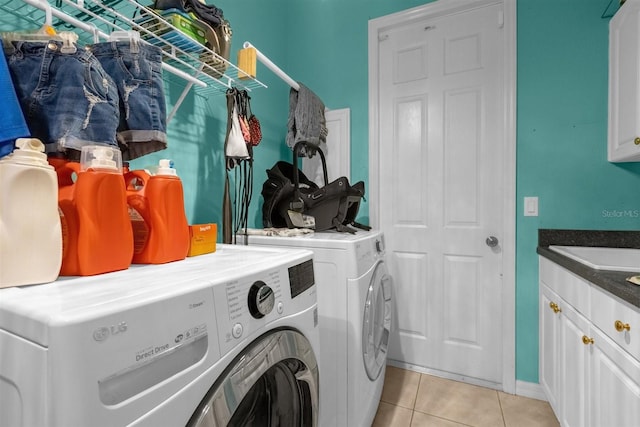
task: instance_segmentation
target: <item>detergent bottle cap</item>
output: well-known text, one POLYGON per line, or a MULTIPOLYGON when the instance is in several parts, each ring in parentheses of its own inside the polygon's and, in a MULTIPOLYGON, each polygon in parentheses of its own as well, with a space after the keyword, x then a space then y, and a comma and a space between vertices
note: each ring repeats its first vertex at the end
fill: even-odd
POLYGON ((91 169, 106 172, 122 173, 122 162, 121 153, 118 148, 104 145, 89 145, 87 146, 82 146, 80 171, 85 171, 91 169))
POLYGON ((175 168, 172 167, 171 160, 167 159, 161 159, 159 162, 158 169, 157 167, 156 175, 162 175, 166 176, 169 175, 173 176, 177 176, 177 172, 175 168))
POLYGON ((18 138, 15 143, 16 149, 2 160, 23 164, 41 166, 48 166, 47 156, 44 152, 45 148, 44 144, 38 139, 32 138, 18 138))

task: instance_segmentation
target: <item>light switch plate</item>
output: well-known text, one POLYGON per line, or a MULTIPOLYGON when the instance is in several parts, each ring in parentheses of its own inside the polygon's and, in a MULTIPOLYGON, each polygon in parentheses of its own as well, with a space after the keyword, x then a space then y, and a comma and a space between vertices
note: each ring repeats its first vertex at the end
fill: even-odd
POLYGON ((538 216, 538 197, 524 197, 524 216, 538 216))

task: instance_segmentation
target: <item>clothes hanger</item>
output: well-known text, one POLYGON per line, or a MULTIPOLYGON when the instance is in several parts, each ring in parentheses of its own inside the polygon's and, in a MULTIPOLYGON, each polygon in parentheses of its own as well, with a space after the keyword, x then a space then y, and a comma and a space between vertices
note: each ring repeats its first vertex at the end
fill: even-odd
POLYGON ((130 48, 132 53, 137 53, 139 44, 141 42, 140 33, 134 30, 124 31, 123 29, 118 31, 113 31, 109 36, 108 41, 130 41, 130 48))
POLYGON ((52 9, 47 0, 37 0, 41 3, 42 8, 45 12, 45 22, 42 27, 34 31, 14 32, 4 32, 0 33, 0 37, 1 37, 5 46, 9 45, 10 47, 12 41, 42 41, 57 40, 61 41, 63 40, 58 34, 52 24, 52 9))
POLYGON ((128 41, 132 40, 136 42, 140 42, 140 34, 138 31, 130 30, 128 31, 121 30, 117 31, 113 31, 109 36, 109 41, 128 41))
POLYGON ((56 34, 53 27, 48 27, 55 32, 51 35, 48 30, 29 33, 27 32, 16 32, 0 33, 4 46, 11 47, 11 41, 46 42, 53 40, 62 42, 62 46, 60 48, 60 52, 66 54, 71 53, 75 53, 77 49, 76 43, 79 37, 76 33, 68 31, 62 31, 56 34))
MULTIPOLYGON (((22 32, 12 32, 0 33, 4 46, 10 48, 13 41, 45 42, 53 40, 62 42, 62 45, 59 52, 67 54, 76 52, 77 48, 76 44, 79 37, 76 33, 69 31, 62 31, 58 33, 52 25, 52 8, 47 0, 37 0, 40 4, 42 9, 45 13, 45 23, 38 30, 22 32)), ((97 27, 93 26, 95 29, 93 38, 97 38, 97 27)))

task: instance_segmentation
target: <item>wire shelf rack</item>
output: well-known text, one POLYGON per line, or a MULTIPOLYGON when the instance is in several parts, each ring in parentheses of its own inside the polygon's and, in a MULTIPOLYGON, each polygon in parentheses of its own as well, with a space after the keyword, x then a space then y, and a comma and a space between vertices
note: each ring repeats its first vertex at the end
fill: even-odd
POLYGON ((247 76, 235 65, 204 45, 196 43, 185 35, 171 22, 152 11, 151 4, 144 5, 134 0, 0 0, 0 10, 15 17, 11 23, 0 31, 22 31, 35 30, 47 23, 59 31, 73 31, 79 36, 78 43, 87 44, 107 40, 113 31, 137 31, 146 42, 159 46, 163 54, 163 70, 188 81, 185 92, 194 87, 198 93, 206 96, 225 93, 227 89, 234 87, 250 91, 267 86, 255 78, 247 76), (167 32, 178 33, 180 44, 166 37, 167 32), (160 27, 164 35, 158 35, 160 27))

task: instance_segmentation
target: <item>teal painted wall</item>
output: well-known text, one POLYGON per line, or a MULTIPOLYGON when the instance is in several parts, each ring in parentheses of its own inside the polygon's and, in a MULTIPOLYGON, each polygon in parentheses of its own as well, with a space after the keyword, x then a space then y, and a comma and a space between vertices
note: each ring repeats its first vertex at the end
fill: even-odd
MULTIPOLYGON (((640 164, 611 164, 606 161, 608 20, 600 17, 610 0, 518 0, 517 195, 516 376, 519 381, 538 382, 538 260, 535 252, 538 228, 572 228, 621 230, 638 228, 640 204, 636 199, 640 185, 640 164), (539 196, 540 217, 524 217, 521 199, 526 196, 539 196)), ((233 28, 232 61, 244 40, 249 40, 291 76, 307 85, 318 94, 329 108, 351 108, 352 180, 369 180, 368 161, 368 20, 426 3, 412 0, 218 0, 215 4, 223 9, 233 28)), ((132 167, 145 167, 164 157, 172 157, 184 182, 186 208, 190 222, 221 222, 222 187, 224 172, 222 150, 226 125, 225 95, 199 95, 191 91, 168 128, 169 147, 166 151, 146 156, 133 163, 132 167)), ((261 185, 267 175, 263 172, 279 159, 289 159, 290 152, 284 143, 288 110, 288 86, 259 63, 258 78, 270 87, 252 92, 252 107, 262 123, 264 138, 256 150, 254 195, 251 208, 252 225, 261 226, 261 185)), ((168 101, 171 107, 181 93, 184 82, 176 81, 168 87, 168 101)), ((5 14, 0 19, 0 29, 12 29, 13 19, 5 14)), ((367 222, 369 206, 365 203, 361 209, 360 221, 367 222)))
POLYGON ((517 213, 516 352, 517 380, 538 382, 538 262, 536 251, 538 228, 598 229, 611 230, 639 229, 640 224, 638 195, 640 186, 640 164, 614 164, 607 162, 608 32, 609 19, 600 18, 610 0, 519 0, 518 5, 517 196, 517 213), (540 215, 536 217, 523 217, 523 200, 524 196, 538 196, 540 215))

